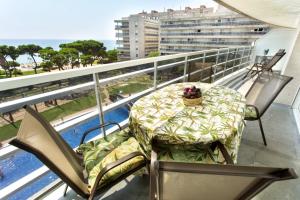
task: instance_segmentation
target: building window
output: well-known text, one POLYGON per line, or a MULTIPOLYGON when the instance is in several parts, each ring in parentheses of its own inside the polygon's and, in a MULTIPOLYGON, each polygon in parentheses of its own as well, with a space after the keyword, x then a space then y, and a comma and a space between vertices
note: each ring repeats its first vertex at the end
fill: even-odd
POLYGON ((138 50, 138 48, 135 49, 138 50))
POLYGON ((138 57, 138 54, 136 54, 136 57, 138 57))
POLYGON ((201 31, 201 29, 198 29, 197 32, 200 33, 201 31))

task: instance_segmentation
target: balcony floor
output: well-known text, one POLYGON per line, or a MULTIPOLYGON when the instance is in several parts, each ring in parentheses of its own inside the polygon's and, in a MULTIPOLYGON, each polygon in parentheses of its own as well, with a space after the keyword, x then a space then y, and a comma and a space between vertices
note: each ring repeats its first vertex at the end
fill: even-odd
MULTIPOLYGON (((243 134, 242 143, 240 147, 238 163, 240 165, 267 166, 274 167, 287 167, 294 168, 299 176, 300 174, 300 137, 298 134, 292 111, 289 107, 278 104, 273 104, 265 114, 262 119, 264 127, 268 145, 267 147, 264 146, 262 140, 258 124, 258 122, 248 122, 243 134)), ((130 176, 126 180, 121 182, 101 197, 99 199, 111 200, 124 199, 131 200, 148 199, 148 187, 149 181, 148 177, 139 177, 130 176)), ((255 198, 257 200, 268 200, 299 199, 300 193, 300 179, 292 180, 274 183, 255 198)), ((73 191, 69 191, 65 198, 61 197, 63 189, 62 187, 51 194, 45 199, 82 199, 76 196, 73 191)))

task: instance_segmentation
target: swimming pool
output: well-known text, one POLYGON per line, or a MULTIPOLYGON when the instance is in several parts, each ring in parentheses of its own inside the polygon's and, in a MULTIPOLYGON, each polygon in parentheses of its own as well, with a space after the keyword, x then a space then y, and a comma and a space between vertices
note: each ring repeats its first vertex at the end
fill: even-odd
MULTIPOLYGON (((43 164, 33 155, 20 150, 11 156, 3 160, 0 160, 1 171, 3 172, 4 176, 0 181, 0 190, 32 172, 43 166, 43 164)), ((15 200, 26 199, 46 186, 58 178, 56 175, 51 172, 49 172, 37 180, 29 184, 9 197, 8 199, 15 200)), ((84 131, 92 127, 99 125, 99 117, 95 117, 90 120, 79 125, 73 127, 62 132, 62 136, 73 149, 78 146, 82 135, 84 131)), ((111 111, 107 113, 104 117, 106 122, 111 121, 121 122, 128 118, 129 113, 127 109, 122 107, 111 111)), ((86 139, 90 139, 96 136, 98 132, 94 130, 94 132, 88 135, 86 139)))

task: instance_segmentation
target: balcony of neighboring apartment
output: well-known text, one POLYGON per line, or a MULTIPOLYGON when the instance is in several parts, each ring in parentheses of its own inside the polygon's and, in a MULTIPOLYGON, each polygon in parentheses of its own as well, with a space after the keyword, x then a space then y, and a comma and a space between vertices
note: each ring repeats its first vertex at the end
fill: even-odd
POLYGON ((252 30, 246 31, 234 31, 236 30, 226 31, 212 30, 208 32, 204 30, 199 29, 194 31, 189 30, 189 31, 182 32, 184 31, 178 32, 163 32, 159 35, 163 38, 212 38, 251 38, 256 39, 267 33, 268 33, 269 29, 267 28, 257 28, 252 30))
POLYGON ((127 23, 122 23, 124 24, 116 25, 115 26, 115 30, 129 30, 129 24, 127 23))
POLYGON ((129 38, 129 32, 117 32, 116 35, 117 38, 129 38))
POLYGON ((174 24, 162 25, 160 26, 161 30, 174 30, 174 29, 178 30, 197 29, 210 29, 214 28, 221 29, 230 29, 238 27, 241 28, 266 28, 270 26, 264 23, 255 21, 250 21, 252 22, 243 22, 231 23, 227 22, 221 23, 203 23, 185 24, 174 24))
POLYGON ((130 43, 129 39, 124 38, 123 40, 123 37, 121 41, 120 38, 117 40, 116 39, 116 44, 119 45, 129 45, 130 43))
POLYGON ((220 39, 213 39, 211 40, 203 40, 201 41, 197 40, 193 40, 187 41, 189 40, 184 41, 180 40, 162 40, 161 39, 160 44, 162 47, 167 46, 181 46, 190 47, 195 46, 193 47, 202 46, 210 46, 219 47, 234 46, 238 46, 251 45, 253 41, 249 40, 251 41, 246 40, 245 42, 244 40, 238 41, 228 41, 220 39))

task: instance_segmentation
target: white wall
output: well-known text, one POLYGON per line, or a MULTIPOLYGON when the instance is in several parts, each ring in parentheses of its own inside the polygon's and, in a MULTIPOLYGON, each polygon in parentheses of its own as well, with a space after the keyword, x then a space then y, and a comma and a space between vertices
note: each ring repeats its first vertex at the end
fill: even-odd
MULTIPOLYGON (((283 90, 280 94, 276 100, 277 103, 285 104, 291 106, 298 90, 300 86, 300 36, 298 33, 298 37, 297 39, 287 66, 283 72, 284 75, 291 76, 294 78, 283 90)), ((300 106, 298 105, 293 105, 298 107, 300 106)))
POLYGON ((285 49, 287 53, 286 54, 276 65, 273 69, 276 70, 284 70, 288 62, 290 56, 292 52, 297 32, 297 30, 295 29, 281 28, 272 28, 270 31, 255 42, 255 55, 264 55, 264 51, 265 49, 269 49, 269 51, 268 55, 273 55, 280 49, 285 49))

